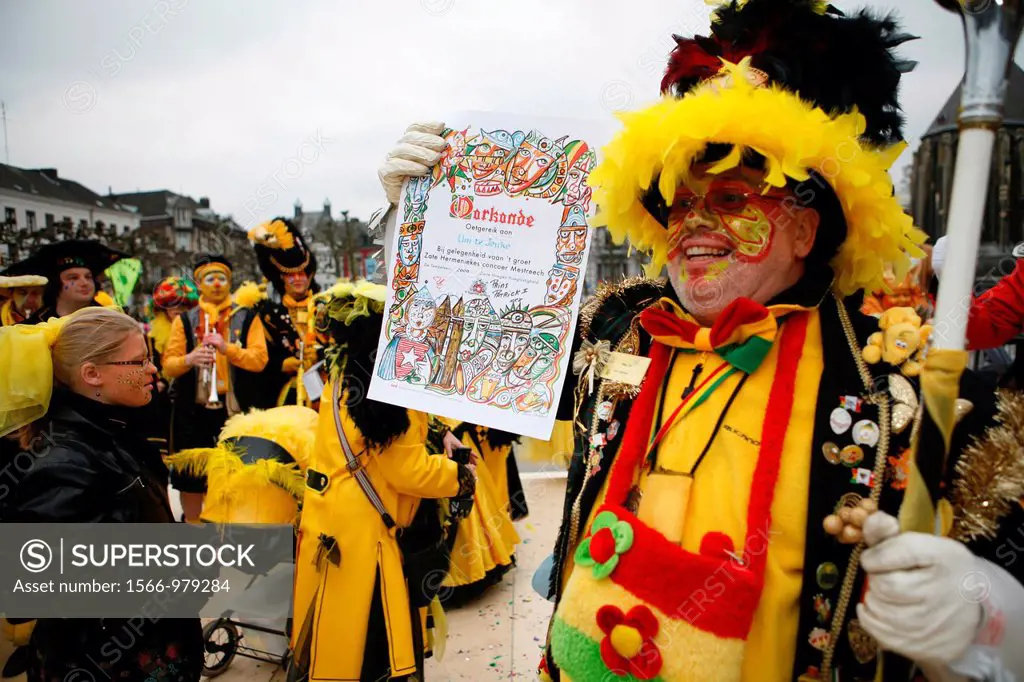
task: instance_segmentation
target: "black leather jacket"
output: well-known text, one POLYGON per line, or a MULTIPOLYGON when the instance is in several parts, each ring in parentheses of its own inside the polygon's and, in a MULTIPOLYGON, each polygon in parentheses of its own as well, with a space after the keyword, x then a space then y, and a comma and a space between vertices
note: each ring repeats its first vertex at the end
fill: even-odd
POLYGON ((143 433, 149 414, 147 408, 129 409, 105 405, 65 390, 55 389, 48 415, 31 446, 19 454, 4 481, 9 490, 3 503, 3 517, 6 522, 53 522, 84 523, 88 522, 151 523, 175 522, 167 497, 167 472, 156 450, 143 433))

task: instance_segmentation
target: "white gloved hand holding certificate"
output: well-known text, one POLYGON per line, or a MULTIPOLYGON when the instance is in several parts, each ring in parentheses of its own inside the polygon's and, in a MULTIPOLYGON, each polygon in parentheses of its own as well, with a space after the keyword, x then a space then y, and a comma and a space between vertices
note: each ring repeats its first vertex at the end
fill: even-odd
POLYGON ((388 201, 392 204, 398 203, 402 186, 409 177, 418 177, 427 175, 432 167, 437 163, 446 145, 446 140, 439 135, 444 129, 444 124, 439 122, 421 122, 410 125, 403 136, 398 141, 378 170, 378 176, 387 196, 388 201))

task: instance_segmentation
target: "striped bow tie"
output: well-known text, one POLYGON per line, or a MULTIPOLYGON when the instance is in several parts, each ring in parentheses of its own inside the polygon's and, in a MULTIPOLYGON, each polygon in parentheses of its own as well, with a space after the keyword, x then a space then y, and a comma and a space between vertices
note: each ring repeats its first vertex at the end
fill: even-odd
POLYGON ((711 327, 703 327, 671 299, 663 298, 657 304, 640 313, 640 324, 657 342, 688 352, 714 352, 734 367, 749 374, 756 370, 771 349, 778 329, 776 319, 768 308, 749 299, 739 298, 727 306, 719 315, 711 327))

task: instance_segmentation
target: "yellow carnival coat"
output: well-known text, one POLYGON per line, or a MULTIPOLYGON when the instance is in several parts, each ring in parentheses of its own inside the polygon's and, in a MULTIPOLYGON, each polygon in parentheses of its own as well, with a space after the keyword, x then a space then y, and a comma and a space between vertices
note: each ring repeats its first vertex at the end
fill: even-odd
MULTIPOLYGON (((380 575, 382 600, 387 626, 392 676, 408 675, 416 671, 408 592, 395 530, 388 531, 373 505, 367 499, 355 478, 346 470, 344 454, 337 436, 330 401, 323 400, 317 428, 316 448, 309 468, 329 476, 329 483, 322 493, 306 488, 299 532, 295 580, 293 645, 310 606, 315 609, 311 634, 309 680, 358 680, 362 665, 375 580, 380 575), (325 558, 316 564, 321 533, 334 538, 340 551, 340 563, 336 566, 325 558)), ((341 421, 352 450, 360 459, 384 505, 400 527, 409 526, 422 499, 456 496, 459 488, 457 463, 442 456, 429 455, 425 446, 428 423, 426 414, 409 410, 410 428, 385 450, 366 450, 366 443, 349 416, 342 399, 341 421)), ((332 394, 329 384, 324 390, 325 397, 332 394)))

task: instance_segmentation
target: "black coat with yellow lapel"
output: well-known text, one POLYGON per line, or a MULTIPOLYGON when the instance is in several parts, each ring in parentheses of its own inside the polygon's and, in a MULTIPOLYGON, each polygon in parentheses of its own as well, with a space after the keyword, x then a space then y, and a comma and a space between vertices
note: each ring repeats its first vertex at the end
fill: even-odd
MULTIPOLYGON (((830 631, 853 546, 841 544, 823 531, 822 522, 848 492, 868 497, 871 488, 855 482, 853 468, 828 462, 822 451, 827 442, 843 447, 852 444, 852 429, 838 435, 831 427, 830 416, 845 395, 861 398, 860 413, 850 413, 854 423, 864 418, 878 424, 879 406, 865 399, 872 394, 891 403, 887 376, 899 370, 888 364, 868 365, 872 385, 866 389, 841 321, 838 306, 843 305, 848 313, 859 354, 868 337, 878 330, 878 320, 860 313, 860 295, 839 302, 819 283, 803 281, 776 301, 818 306, 823 348, 823 372, 818 393, 811 459, 804 567, 793 679, 822 665, 823 651, 811 644, 810 636, 815 627, 830 631), (838 571, 838 582, 827 590, 819 582, 819 568, 831 562, 838 571)), ((609 442, 603 449, 598 471, 583 486, 590 424, 596 405, 596 392, 585 399, 577 416, 576 445, 569 471, 562 525, 557 538, 548 596, 558 603, 564 560, 575 547, 617 453, 621 438, 609 442), (570 537, 570 518, 579 497, 577 537, 570 537)), ((588 341, 608 340, 614 345, 627 330, 634 316, 662 296, 673 296, 669 286, 648 280, 638 280, 615 287, 603 296, 586 330, 588 341)), ((993 396, 968 372, 962 382, 961 395, 971 400, 975 408, 955 429, 950 458, 945 466, 922 466, 922 470, 940 473, 926 476, 934 499, 939 495, 961 450, 991 423, 994 410, 993 396)), ((864 573, 858 569, 833 660, 843 679, 874 679, 878 658, 865 656, 859 646, 860 661, 851 646, 848 624, 856 616, 855 605, 864 591, 864 573)), ((877 456, 887 458, 882 480, 881 509, 896 515, 904 494, 892 485, 892 464, 888 457, 897 458, 910 444, 911 427, 892 435, 886 453, 864 445, 865 458, 856 468, 874 469, 877 456)), ((890 654, 885 661, 885 680, 908 680, 910 663, 890 654)), ((567 380, 560 404, 559 419, 573 419, 575 380, 567 380)), ((922 453, 941 453, 937 434, 926 418, 921 430, 922 453)), ((632 401, 619 401, 613 417, 625 424, 632 401)), ((641 354, 646 354, 651 343, 648 335, 640 333, 641 354)), ((559 673, 548 655, 548 667, 556 680, 559 673)), ((583 338, 578 334, 572 352, 579 350, 583 338)))
MULTIPOLYGON (((870 492, 867 486, 852 482, 851 469, 829 463, 822 451, 827 442, 841 447, 852 444, 852 429, 840 434, 834 433, 829 418, 843 396, 851 395, 863 399, 860 413, 852 414, 854 423, 864 418, 879 423, 879 406, 865 399, 872 393, 892 406, 888 377, 900 369, 885 363, 867 366, 872 378, 872 390, 866 392, 839 317, 837 301, 829 296, 820 308, 824 369, 819 389, 812 450, 804 567, 800 604, 800 620, 793 679, 822 664, 822 652, 810 644, 810 632, 819 627, 830 632, 853 545, 842 545, 823 530, 824 517, 834 512, 843 495, 852 492, 866 497, 870 492), (825 563, 833 563, 840 572, 840 584, 827 590, 819 583, 819 571, 825 563), (816 596, 818 605, 827 602, 831 613, 824 619, 816 606, 816 596)), ((955 427, 949 460, 943 463, 941 437, 928 418, 922 421, 919 449, 919 463, 934 500, 946 491, 950 473, 960 454, 972 439, 991 425, 995 407, 992 393, 971 373, 966 373, 961 382, 960 395, 970 400, 975 408, 955 427)), ((843 680, 875 679, 877 656, 866 655, 867 647, 852 647, 859 631, 848 627, 865 588, 863 571, 858 570, 832 662, 843 680)), ((891 433, 887 452, 880 452, 881 447, 864 447, 865 458, 860 467, 873 470, 877 457, 887 457, 883 479, 875 483, 882 486, 880 509, 894 515, 898 514, 905 493, 894 486, 894 460, 909 447, 912 428, 908 427, 899 434, 891 433)), ((870 335, 878 330, 878 319, 859 313, 861 297, 857 296, 844 301, 856 338, 859 352, 870 335)), ((910 662, 891 654, 885 656, 885 680, 909 680, 910 662)))

